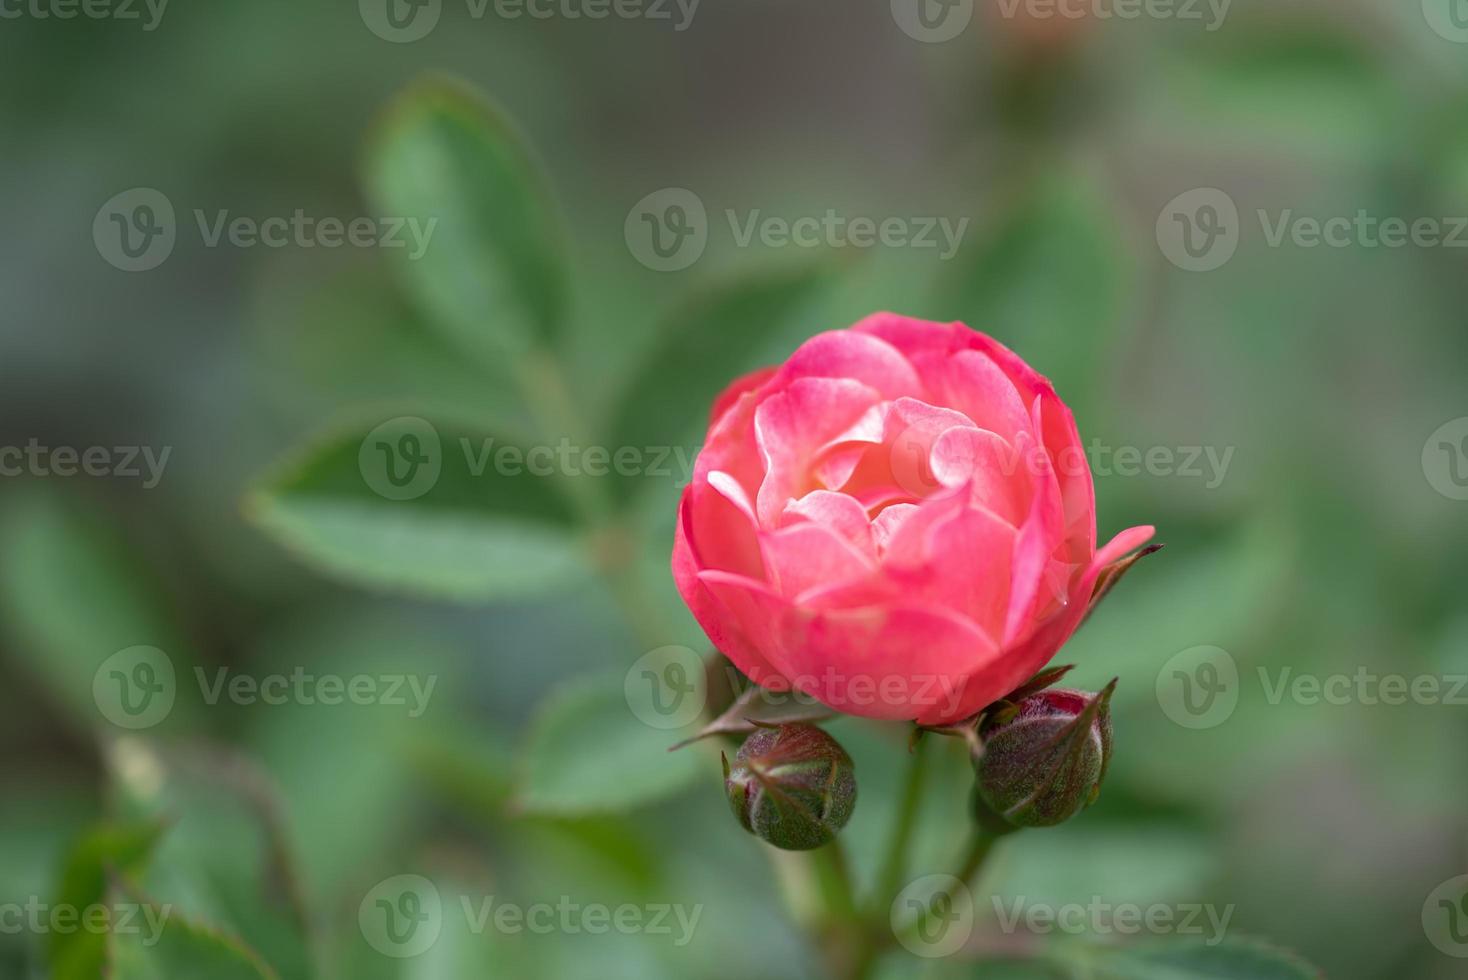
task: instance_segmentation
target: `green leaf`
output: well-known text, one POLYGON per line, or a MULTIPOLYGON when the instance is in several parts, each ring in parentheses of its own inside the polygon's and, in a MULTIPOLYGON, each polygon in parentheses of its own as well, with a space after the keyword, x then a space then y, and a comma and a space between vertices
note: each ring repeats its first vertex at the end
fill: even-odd
POLYGON ((1292 953, 1261 941, 1246 939, 1228 939, 1211 946, 1201 943, 1177 941, 1133 946, 1101 947, 1086 955, 1085 960, 1095 971, 1098 980, 1318 980, 1323 974, 1292 953))
MULTIPOLYGON (((246 509, 251 518, 288 549, 326 573, 357 584, 435 598, 476 602, 546 593, 580 577, 586 566, 583 543, 571 513, 549 485, 556 477, 537 475, 527 465, 527 448, 501 437, 452 423, 435 424, 414 416, 399 416, 377 424, 350 425, 309 448, 251 494, 246 509)), ((537 471, 548 472, 542 456, 534 458, 537 471)))
POLYGON ((691 449, 704 431, 713 401, 738 375, 758 367, 766 345, 790 329, 797 317, 831 279, 832 265, 828 259, 727 281, 690 298, 662 322, 652 351, 626 387, 609 429, 612 447, 650 448, 683 446, 691 449))
MULTIPOLYGON (((63 868, 55 906, 83 910, 106 902, 109 892, 109 877, 112 873, 133 874, 145 867, 163 832, 162 824, 150 821, 101 824, 88 831, 72 846, 63 868)), ((101 975, 106 954, 106 934, 79 930, 71 933, 56 931, 50 935, 51 974, 54 980, 94 980, 101 975)))
MULTIPOLYGON (((185 918, 176 908, 142 901, 137 928, 111 930, 107 933, 108 965, 106 980, 181 980, 206 977, 210 980, 278 980, 277 974, 252 950, 237 938, 185 918), (162 923, 155 933, 150 923, 162 923)), ((129 901, 128 892, 113 890, 114 901, 129 901)))
POLYGON ((249 758, 225 747, 199 742, 151 741, 137 736, 114 740, 107 755, 114 800, 126 812, 168 821, 169 831, 154 850, 147 869, 128 884, 145 890, 150 901, 182 910, 247 942, 284 980, 311 980, 314 974, 308 924, 309 917, 294 852, 285 824, 285 809, 270 776, 249 758))
POLYGON ((0 613, 12 653, 26 655, 25 667, 41 681, 77 724, 88 730, 105 721, 93 698, 93 679, 102 663, 118 651, 137 645, 156 646, 175 658, 181 645, 168 617, 163 596, 117 534, 96 515, 54 493, 23 492, 7 500, 0 517, 0 613))
POLYGON ((626 810, 669 796, 691 783, 703 768, 706 759, 700 752, 669 753, 667 732, 646 725, 635 716, 627 703, 621 676, 611 675, 578 679, 555 691, 537 712, 522 759, 516 801, 521 812, 550 815, 570 815, 626 810))
POLYGON ((561 246, 539 170, 517 135, 497 109, 461 84, 432 79, 413 86, 390 108, 368 148, 365 183, 382 217, 438 221, 420 258, 402 257, 407 284, 426 313, 462 349, 487 361, 542 345, 565 318, 566 288, 561 246))
POLYGON ((951 316, 1003 341, 1054 382, 1059 393, 1081 413, 1106 371, 1109 358, 1117 355, 1118 335, 1131 299, 1132 271, 1124 256, 1124 232, 1116 209, 1103 188, 1089 177, 1065 172, 1040 177, 999 222, 989 238, 978 237, 956 257, 945 291, 951 316))

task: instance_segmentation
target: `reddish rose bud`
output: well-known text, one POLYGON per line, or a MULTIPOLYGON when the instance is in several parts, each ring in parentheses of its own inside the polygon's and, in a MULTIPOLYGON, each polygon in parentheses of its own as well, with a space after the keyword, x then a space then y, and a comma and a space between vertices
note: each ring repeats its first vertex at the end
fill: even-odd
POLYGON ((726 788, 732 808, 744 828, 773 846, 788 850, 809 850, 831 842, 851 817, 855 804, 856 784, 852 759, 835 739, 814 725, 798 723, 757 729, 741 746, 732 765, 724 758, 726 788))
POLYGON ((983 751, 975 763, 980 822, 1014 827, 1045 827, 1062 823, 1097 800, 1111 752, 1110 698, 1115 686, 1115 680, 1098 694, 1066 689, 1043 690, 991 713, 980 726, 983 751))

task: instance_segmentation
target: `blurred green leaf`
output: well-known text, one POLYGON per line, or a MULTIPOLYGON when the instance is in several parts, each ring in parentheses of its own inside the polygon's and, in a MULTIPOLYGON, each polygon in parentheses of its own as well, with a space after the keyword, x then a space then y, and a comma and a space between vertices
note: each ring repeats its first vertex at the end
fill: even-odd
POLYGON ((1227 939, 1215 945, 1180 941, 1132 946, 1092 947, 1083 960, 1099 980, 1315 980, 1323 975, 1293 954, 1260 941, 1239 939, 1227 939))
POLYGON ((527 450, 517 443, 460 426, 400 416, 368 431, 369 426, 349 427, 315 444, 263 483, 249 498, 248 514, 281 544, 322 571, 360 585, 403 591, 424 597, 478 602, 548 592, 579 578, 585 569, 584 543, 568 508, 546 485, 553 478, 534 475, 525 463, 527 450), (520 461, 513 469, 501 465, 507 451, 520 461))
MULTIPOLYGON (((109 876, 114 873, 129 875, 136 873, 147 863, 163 833, 163 824, 151 821, 101 824, 86 832, 73 846, 66 860, 54 906, 78 910, 81 915, 88 908, 106 903, 109 892, 109 876)), ((80 929, 74 932, 54 931, 49 938, 52 980, 93 980, 102 975, 106 956, 106 934, 80 929)))
POLYGON ((293 844, 287 839, 283 807, 271 778, 253 761, 231 749, 198 741, 173 745, 130 735, 111 744, 108 761, 116 798, 125 811, 168 822, 168 833, 154 850, 148 869, 136 878, 150 898, 239 936, 285 980, 313 980, 306 902, 299 879, 293 844))
POLYGON ((653 348, 639 370, 627 384, 609 429, 612 447, 652 448, 682 446, 692 449, 705 428, 712 402, 741 372, 753 369, 764 344, 788 331, 831 277, 831 260, 808 262, 727 281, 691 296, 661 322, 653 348))
POLYGON ((700 752, 669 753, 670 733, 645 725, 629 709, 620 675, 576 679, 555 691, 541 707, 531 727, 528 742, 522 755, 516 802, 523 812, 548 815, 571 815, 626 810, 669 796, 694 781, 707 760, 700 752))
POLYGON ((539 170, 508 121, 493 106, 463 85, 432 79, 413 86, 391 107, 368 148, 365 182, 383 218, 438 220, 423 255, 405 262, 407 281, 423 309, 465 351, 488 361, 544 344, 565 316, 566 286, 560 242, 539 170))
MULTIPOLYGON (((145 903, 139 917, 141 921, 163 923, 156 935, 146 926, 128 930, 110 930, 106 937, 109 947, 107 978, 111 980, 183 980, 187 978, 207 978, 211 980, 278 980, 277 975, 254 951, 237 939, 185 918, 174 907, 145 903)), ((121 901, 126 894, 114 889, 114 900, 121 901)))
POLYGON ((1057 172, 1037 179, 1001 219, 988 238, 977 238, 956 257, 949 278, 941 285, 953 317, 994 336, 1015 350, 1054 382, 1061 395, 1083 414, 1110 362, 1119 352, 1120 334, 1132 288, 1131 271, 1122 246, 1128 234, 1104 188, 1089 177, 1057 172))
POLYGON ((176 657, 181 643, 167 616, 165 599, 114 530, 96 514, 53 494, 26 492, 9 498, 0 513, 0 607, 13 650, 27 653, 24 666, 42 682, 75 723, 88 731, 103 720, 93 699, 93 677, 106 658, 133 645, 155 646, 176 657))

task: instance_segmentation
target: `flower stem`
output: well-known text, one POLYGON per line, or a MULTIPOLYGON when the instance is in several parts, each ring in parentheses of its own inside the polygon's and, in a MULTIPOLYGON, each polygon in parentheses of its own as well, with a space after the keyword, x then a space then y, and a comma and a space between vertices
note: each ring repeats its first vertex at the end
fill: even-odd
POLYGON ((873 898, 876 905, 872 914, 877 915, 884 911, 880 903, 890 900, 902 886, 907 867, 907 860, 911 837, 916 821, 926 780, 927 764, 926 739, 919 738, 913 747, 904 787, 886 853, 877 881, 877 888, 873 898))

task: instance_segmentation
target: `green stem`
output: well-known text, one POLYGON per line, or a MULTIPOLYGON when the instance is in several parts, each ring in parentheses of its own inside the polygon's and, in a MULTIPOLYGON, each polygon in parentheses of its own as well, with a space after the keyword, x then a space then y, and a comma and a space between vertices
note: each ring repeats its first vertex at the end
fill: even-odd
MULTIPOLYGON (((902 886, 907 867, 907 857, 926 779, 927 765, 926 739, 919 738, 913 748, 906 779, 895 822, 877 881, 877 889, 873 897, 875 902, 890 901, 902 886)), ((873 910, 873 914, 880 914, 885 910, 879 905, 873 910)))
POLYGON ((818 888, 822 896, 825 916, 816 936, 833 980, 860 980, 867 976, 874 960, 871 938, 860 913, 847 859, 841 843, 839 839, 810 852, 818 888))

